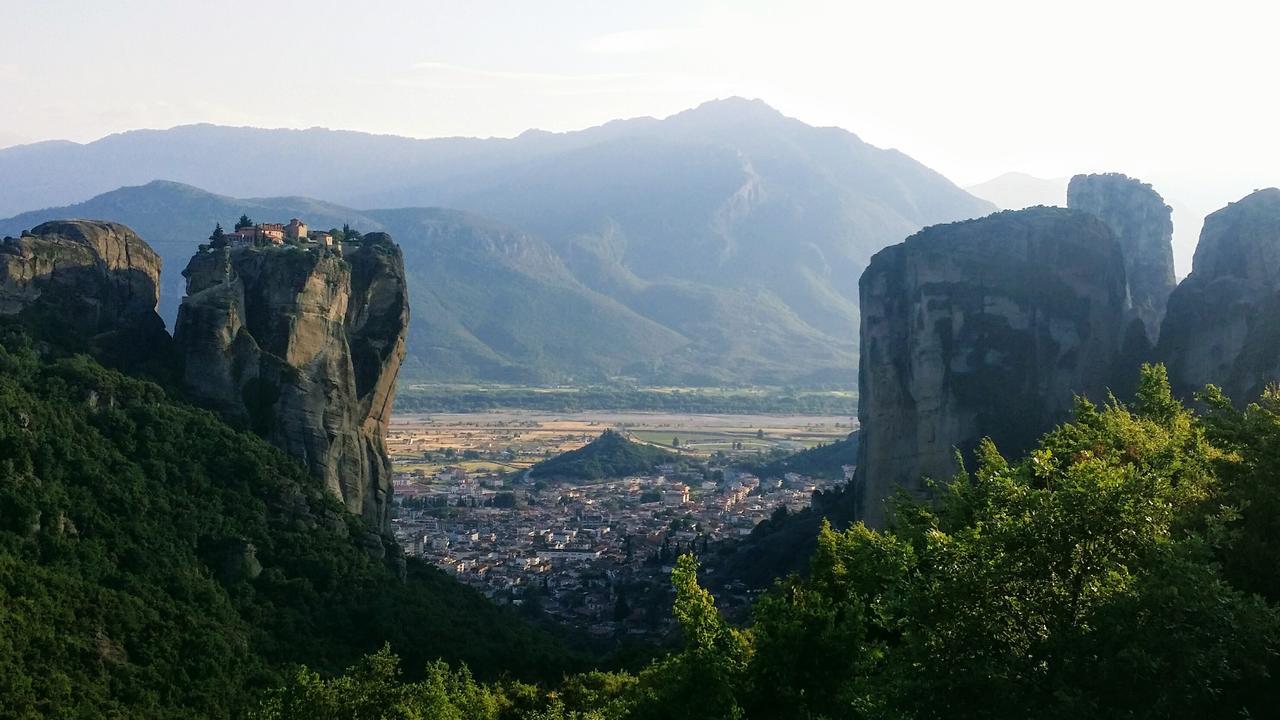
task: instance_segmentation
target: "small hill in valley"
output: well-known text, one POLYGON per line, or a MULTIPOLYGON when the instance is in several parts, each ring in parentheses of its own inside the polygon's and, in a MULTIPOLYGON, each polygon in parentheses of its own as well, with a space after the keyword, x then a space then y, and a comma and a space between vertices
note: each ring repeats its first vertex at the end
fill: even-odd
POLYGON ((530 475, 537 478, 554 478, 587 481, 605 478, 650 473, 659 465, 677 459, 676 455, 657 447, 632 441, 621 433, 610 429, 605 431, 597 438, 583 447, 564 453, 539 463, 531 468, 530 475))

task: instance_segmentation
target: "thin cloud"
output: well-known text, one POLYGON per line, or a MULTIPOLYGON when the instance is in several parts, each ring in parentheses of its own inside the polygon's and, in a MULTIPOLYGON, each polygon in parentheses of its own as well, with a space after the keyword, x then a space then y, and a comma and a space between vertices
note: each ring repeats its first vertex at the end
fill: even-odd
POLYGON ((425 71, 435 74, 448 74, 456 76, 518 82, 535 82, 551 84, 567 84, 609 82, 646 77, 642 74, 616 74, 612 73, 590 74, 565 74, 496 70, 470 67, 435 61, 425 61, 413 64, 412 69, 419 71, 425 71))
POLYGON ((582 47, 587 52, 601 54, 635 54, 667 51, 689 45, 695 36, 695 32, 690 28, 647 28, 613 32, 589 38, 582 47))

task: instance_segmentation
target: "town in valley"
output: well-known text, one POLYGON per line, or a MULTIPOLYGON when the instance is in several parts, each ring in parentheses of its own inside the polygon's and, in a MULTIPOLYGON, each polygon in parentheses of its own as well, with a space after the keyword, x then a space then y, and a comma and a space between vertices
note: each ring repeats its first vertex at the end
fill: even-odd
MULTIPOLYGON (((830 490, 846 482, 854 461, 821 476, 796 473, 758 474, 770 458, 845 439, 854 424, 848 417, 689 415, 630 412, 551 414, 514 410, 483 413, 400 416, 391 425, 387 443, 395 469, 396 535, 406 552, 423 558, 496 601, 538 611, 602 637, 661 635, 671 628, 666 575, 681 552, 705 553, 708 548, 746 536, 763 520, 808 507, 815 492, 830 490), (532 477, 529 468, 547 457, 585 445, 609 428, 635 442, 664 447, 672 457, 644 474, 576 481, 532 477)), ((746 604, 751 594, 745 587, 730 587, 724 602, 746 604)))

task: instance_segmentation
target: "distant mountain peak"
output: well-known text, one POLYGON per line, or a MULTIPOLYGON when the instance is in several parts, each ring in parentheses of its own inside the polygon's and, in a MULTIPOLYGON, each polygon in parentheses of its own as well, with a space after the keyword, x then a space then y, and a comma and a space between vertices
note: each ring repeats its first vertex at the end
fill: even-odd
POLYGON ((675 114, 667 118, 668 121, 674 121, 694 119, 716 122, 773 122, 793 120, 760 99, 737 96, 725 97, 704 102, 693 108, 675 114))
POLYGON ((557 134, 544 129, 534 128, 530 128, 525 130, 515 137, 518 140, 536 138, 552 137, 557 134))
POLYGON ((1010 171, 984 182, 968 186, 964 189, 975 196, 993 203, 1002 209, 1016 210, 1039 205, 1054 206, 1063 206, 1066 201, 1066 190, 1069 177, 1049 178, 1042 178, 1024 172, 1010 171))

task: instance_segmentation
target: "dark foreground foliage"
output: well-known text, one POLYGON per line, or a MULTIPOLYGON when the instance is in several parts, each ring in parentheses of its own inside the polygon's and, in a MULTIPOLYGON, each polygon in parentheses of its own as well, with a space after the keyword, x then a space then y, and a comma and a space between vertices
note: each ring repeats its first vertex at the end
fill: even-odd
POLYGON ((1137 396, 1131 405, 1078 403, 1073 421, 1047 434, 1027 457, 1010 463, 988 442, 979 447, 977 467, 954 478, 934 505, 900 500, 891 531, 822 527, 808 577, 782 580, 757 602, 749 626, 736 629, 721 618, 710 595, 697 584, 695 560, 684 556, 672 576, 685 646, 635 675, 594 673, 570 677, 555 689, 475 682, 466 671, 433 664, 422 683, 400 683, 395 656, 381 652, 339 679, 327 680, 305 672, 269 695, 259 713, 269 718, 903 718, 1269 718, 1280 705, 1280 610, 1280 545, 1280 390, 1239 412, 1211 388, 1205 396, 1206 413, 1198 417, 1172 398, 1162 367, 1144 368, 1137 396))
POLYGON ((429 566, 376 558, 377 534, 343 509, 301 466, 253 435, 233 430, 212 414, 172 400, 158 386, 106 369, 83 356, 57 358, 38 352, 25 333, 8 325, 0 330, 0 717, 239 717, 262 689, 281 683, 296 662, 334 673, 387 642, 417 669, 438 658, 465 663, 483 677, 560 678, 569 659, 562 646, 429 566))

